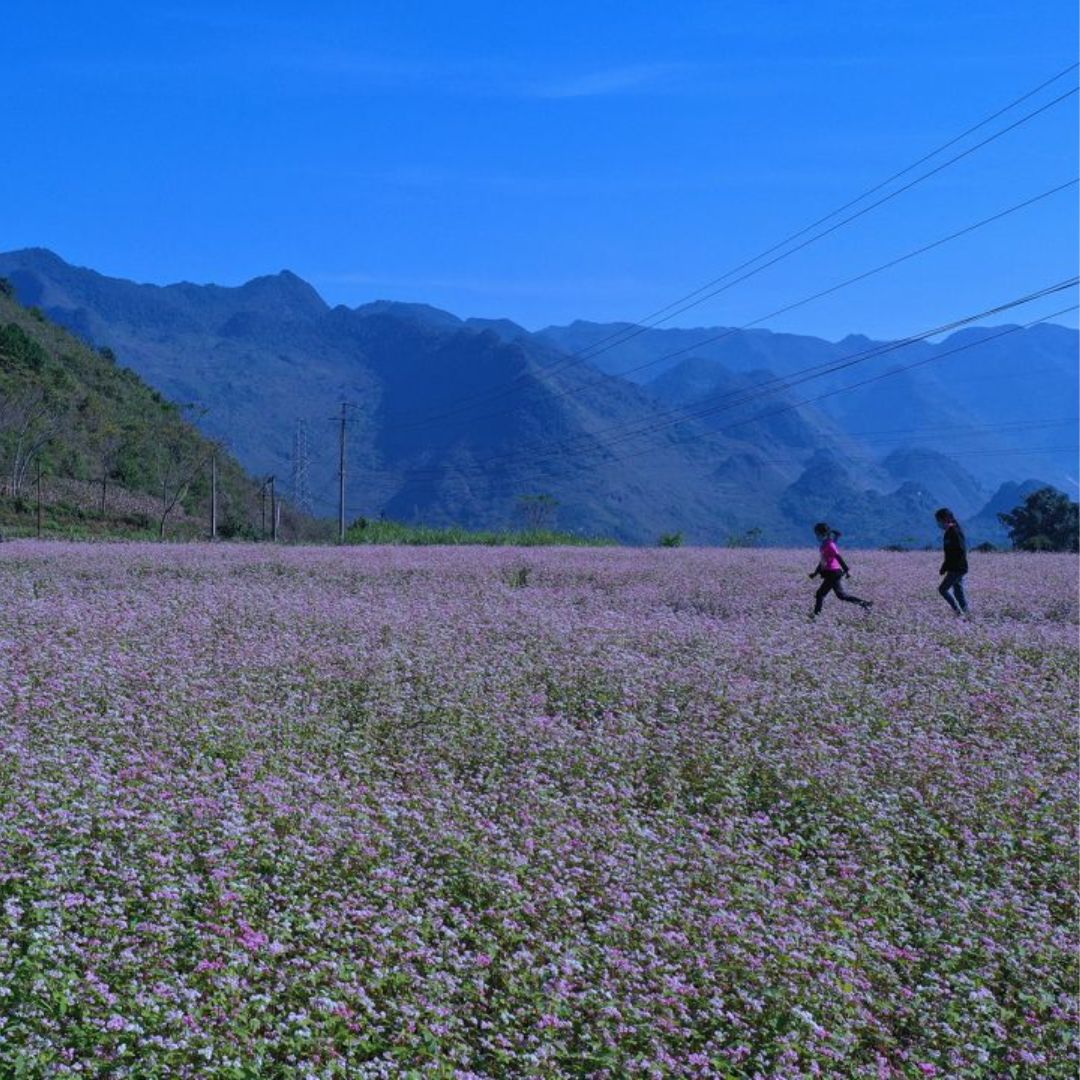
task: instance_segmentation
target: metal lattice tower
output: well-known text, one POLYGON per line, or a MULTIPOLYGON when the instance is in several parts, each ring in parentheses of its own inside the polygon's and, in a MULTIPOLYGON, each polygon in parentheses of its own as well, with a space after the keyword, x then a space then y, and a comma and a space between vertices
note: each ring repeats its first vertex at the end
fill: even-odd
POLYGON ((297 419, 294 433, 292 457, 292 505, 301 512, 311 515, 313 507, 310 489, 307 423, 302 419, 297 419))

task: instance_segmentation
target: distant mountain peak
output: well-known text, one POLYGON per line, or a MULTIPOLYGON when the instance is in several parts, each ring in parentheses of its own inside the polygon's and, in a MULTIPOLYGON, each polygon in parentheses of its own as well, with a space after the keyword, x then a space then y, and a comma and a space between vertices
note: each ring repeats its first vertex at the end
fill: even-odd
POLYGON ((250 280, 239 287, 238 293, 246 298, 256 299, 262 304, 271 303, 282 313, 298 315, 317 314, 328 309, 326 303, 311 285, 289 270, 283 270, 276 274, 260 276, 250 280))
POLYGON ((465 320, 466 327, 482 332, 487 331, 493 333, 505 341, 511 342, 522 336, 528 336, 528 332, 523 327, 509 319, 495 319, 474 317, 465 320))
POLYGON ((636 327, 635 323, 628 321, 617 321, 609 323, 602 323, 591 320, 581 319, 576 319, 568 324, 562 325, 553 324, 538 331, 538 335, 543 335, 565 331, 577 332, 597 330, 609 331, 613 333, 620 332, 636 327))
POLYGON ((12 257, 21 261, 45 263, 55 266, 65 266, 69 265, 62 258, 50 249, 43 247, 28 247, 7 253, 12 257))
POLYGON ((387 315, 407 321, 418 322, 431 327, 442 329, 459 329, 463 324, 462 320, 456 315, 428 304, 380 299, 359 306, 353 309, 354 313, 362 318, 380 315, 387 315))

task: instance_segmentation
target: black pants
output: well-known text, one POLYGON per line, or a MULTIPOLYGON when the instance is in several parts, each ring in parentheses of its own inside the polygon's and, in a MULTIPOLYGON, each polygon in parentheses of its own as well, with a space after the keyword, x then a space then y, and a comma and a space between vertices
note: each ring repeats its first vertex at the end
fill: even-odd
POLYGON ((963 587, 964 571, 947 571, 937 590, 954 610, 959 613, 967 611, 967 602, 963 587))
POLYGON ((814 614, 820 613, 824 599, 832 590, 840 600, 862 604, 862 600, 855 596, 844 592, 841 583, 843 576, 842 571, 822 571, 822 583, 816 592, 814 614))

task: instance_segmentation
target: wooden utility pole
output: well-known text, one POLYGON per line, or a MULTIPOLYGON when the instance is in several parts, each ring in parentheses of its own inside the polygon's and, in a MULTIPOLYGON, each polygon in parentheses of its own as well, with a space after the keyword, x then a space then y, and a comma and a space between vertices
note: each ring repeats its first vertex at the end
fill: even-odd
POLYGON ((268 480, 264 482, 260 489, 261 517, 261 524, 260 539, 265 539, 266 531, 266 488, 268 480))
POLYGON ((276 497, 276 477, 272 474, 268 480, 270 487, 271 513, 271 539, 276 542, 278 538, 278 521, 279 509, 276 497))
POLYGON ((210 515, 211 529, 211 540, 216 540, 217 536, 217 478, 216 453, 211 458, 211 511, 210 515))
POLYGON ((41 477, 41 462, 39 457, 36 464, 36 536, 40 539, 42 535, 42 500, 41 477))
POLYGON ((346 428, 349 422, 348 409, 353 406, 345 400, 341 404, 340 416, 329 418, 331 422, 339 423, 339 523, 338 538, 340 543, 345 543, 346 527, 346 467, 347 463, 346 428))
POLYGON ((344 544, 345 536, 345 500, 346 478, 346 420, 347 404, 342 401, 341 408, 340 426, 339 483, 339 542, 344 544))

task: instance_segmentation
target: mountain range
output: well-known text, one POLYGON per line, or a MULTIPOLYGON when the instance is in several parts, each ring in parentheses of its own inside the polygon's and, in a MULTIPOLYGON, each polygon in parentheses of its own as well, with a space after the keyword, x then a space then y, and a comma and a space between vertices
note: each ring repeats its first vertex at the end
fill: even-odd
POLYGON ((1077 331, 1050 323, 1023 328, 980 327, 898 348, 853 335, 839 342, 762 330, 634 328, 628 324, 577 323, 531 332, 507 320, 465 319, 426 305, 379 301, 354 308, 328 306, 311 286, 287 270, 239 286, 138 284, 73 266, 42 248, 0 254, 0 270, 23 305, 35 307, 94 346, 106 348, 172 401, 200 405, 200 425, 256 474, 274 474, 289 495, 296 445, 303 444, 308 493, 316 514, 336 514, 342 402, 346 402, 347 515, 490 527, 512 524, 524 496, 546 494, 558 502, 558 527, 643 544, 677 531, 692 543, 806 543, 810 524, 822 517, 836 523, 852 546, 934 543, 932 510, 943 502, 971 521, 971 541, 1004 539, 990 505, 1047 482, 1074 495, 1076 469, 1077 331))

